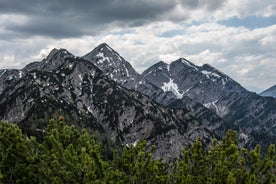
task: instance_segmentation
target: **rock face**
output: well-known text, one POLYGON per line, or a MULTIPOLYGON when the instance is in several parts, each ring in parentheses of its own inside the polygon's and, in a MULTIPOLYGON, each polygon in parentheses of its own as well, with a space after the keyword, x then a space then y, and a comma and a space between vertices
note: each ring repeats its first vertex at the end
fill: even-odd
POLYGON ((186 96, 212 110, 222 118, 225 120, 225 128, 227 129, 231 128, 239 131, 241 144, 248 147, 253 147, 256 143, 260 143, 265 146, 271 143, 275 143, 276 129, 276 99, 263 97, 248 91, 239 84, 229 77, 208 64, 201 66, 197 66, 185 59, 181 58, 169 64, 160 62, 152 66, 141 74, 149 81, 164 90, 162 91, 171 91, 180 99, 186 96))
POLYGON ((22 77, 22 71, 14 69, 3 69, 5 70, 0 70, 0 92, 1 94, 3 90, 8 86, 13 83, 18 79, 22 77))
MULTIPOLYGON (((120 145, 125 144, 134 144, 139 140, 147 140, 149 145, 156 145, 157 150, 154 157, 162 157, 167 160, 177 157, 181 152, 184 147, 189 145, 199 138, 208 144, 215 135, 207 129, 189 109, 184 107, 179 109, 166 107, 161 106, 142 93, 122 87, 113 81, 91 62, 74 56, 64 49, 54 49, 47 58, 41 61, 30 64, 21 70, 7 70, 2 72, 1 79, 5 84, 1 83, 0 106, 0 120, 7 121, 20 124, 23 127, 31 128, 38 131, 46 127, 45 122, 54 115, 64 115, 71 124, 75 124, 79 127, 85 127, 109 136, 114 142, 120 145)), ((141 85, 146 84, 143 77, 139 76, 136 72, 128 68, 128 75, 125 68, 119 71, 127 75, 125 76, 137 75, 141 79, 138 83, 142 81, 141 85)))
POLYGON ((261 96, 273 97, 276 98, 276 85, 273 86, 266 90, 260 93, 261 96))

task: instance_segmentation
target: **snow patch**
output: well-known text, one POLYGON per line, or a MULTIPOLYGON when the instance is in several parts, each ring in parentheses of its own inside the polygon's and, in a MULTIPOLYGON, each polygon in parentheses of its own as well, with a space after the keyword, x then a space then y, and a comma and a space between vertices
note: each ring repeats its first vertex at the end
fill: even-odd
POLYGON ((148 73, 144 75, 145 77, 151 74, 153 71, 149 71, 148 73))
POLYGON ((88 108, 87 108, 90 113, 92 113, 91 107, 89 105, 88 108))
POLYGON ((215 73, 209 71, 203 70, 200 72, 205 75, 205 76, 213 81, 217 81, 215 80, 222 77, 221 76, 215 73))
POLYGON ((132 144, 135 148, 138 142, 138 141, 137 139, 134 143, 130 143, 129 145, 127 142, 126 146, 129 148, 132 144))
POLYGON ((82 77, 80 73, 79 76, 79 78, 82 82, 82 77))
POLYGON ((244 133, 240 133, 239 138, 240 139, 244 140, 248 140, 248 135, 247 135, 244 133))
POLYGON ((222 84, 224 85, 230 80, 228 78, 222 78, 222 84))
POLYGON ((37 78, 36 73, 33 73, 33 78, 36 79, 37 78))
POLYGON ((19 71, 19 78, 22 78, 22 71, 19 71))
POLYGON ((183 93, 182 95, 179 91, 178 85, 177 84, 173 82, 173 79, 169 79, 171 80, 167 83, 162 83, 165 84, 161 87, 164 92, 171 91, 175 94, 178 99, 184 98, 183 97, 183 93))
POLYGON ((167 69, 168 73, 170 70, 169 69, 170 65, 167 64, 167 69))
POLYGON ((203 104, 205 107, 210 109, 211 107, 215 107, 215 111, 218 112, 219 112, 219 109, 216 104, 218 101, 219 100, 215 100, 215 101, 209 103, 203 104))
POLYGON ((138 141, 137 140, 132 144, 135 148, 136 146, 138 141))
POLYGON ((184 92, 186 93, 190 91, 193 87, 193 86, 189 88, 184 92))
POLYGON ((3 70, 1 71, 0 69, 1 74, 0 72, 0 77, 4 74, 6 74, 4 73, 8 70, 3 70))
POLYGON ((126 72, 126 76, 129 77, 129 73, 128 70, 125 65, 123 65, 125 69, 126 72))
POLYGON ((107 45, 106 47, 109 51, 113 52, 111 48, 107 45))
POLYGON ((102 59, 98 61, 97 64, 102 64, 103 61, 108 60, 106 61, 110 62, 110 58, 105 56, 104 57, 104 53, 100 53, 102 52, 99 53, 95 56, 102 59))

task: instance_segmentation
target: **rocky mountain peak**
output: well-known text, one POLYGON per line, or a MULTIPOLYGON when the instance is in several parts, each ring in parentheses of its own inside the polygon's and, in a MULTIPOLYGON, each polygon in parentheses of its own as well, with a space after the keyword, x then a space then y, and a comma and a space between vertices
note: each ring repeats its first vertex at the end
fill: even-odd
POLYGON ((103 43, 99 45, 94 49, 90 52, 84 56, 82 58, 89 61, 96 61, 96 65, 97 63, 101 64, 118 65, 122 64, 124 59, 113 49, 107 44, 105 43, 103 43))
POLYGON ((62 62, 71 58, 72 59, 76 57, 65 49, 56 49, 56 48, 52 50, 47 57, 40 62, 37 62, 30 65, 28 65, 23 69, 29 71, 33 69, 45 70, 47 71, 52 70, 62 63, 62 62))
POLYGON ((101 44, 97 46, 94 50, 100 51, 111 52, 117 52, 115 50, 110 47, 107 43, 101 43, 101 44))
POLYGON ((191 62, 184 58, 179 58, 178 60, 174 61, 170 64, 170 67, 173 69, 177 69, 177 71, 182 71, 180 70, 187 69, 198 70, 198 67, 191 62))
POLYGON ((160 61, 154 65, 158 66, 167 67, 169 65, 167 63, 163 61, 160 61))
POLYGON ((73 55, 65 49, 58 49, 54 48, 49 54, 45 60, 46 61, 57 60, 66 58, 71 57, 73 57, 73 55))
POLYGON ((82 57, 84 59, 91 62, 103 71, 112 79, 116 81, 119 80, 123 80, 121 81, 122 83, 124 79, 121 78, 127 77, 134 76, 132 75, 137 75, 137 73, 127 61, 122 57, 113 49, 108 45, 106 43, 102 43, 90 52, 82 57))
POLYGON ((128 89, 139 91, 149 96, 151 96, 154 94, 163 92, 162 91, 162 90, 156 86, 146 81, 144 77, 142 76, 137 72, 135 70, 128 61, 127 61, 122 57, 120 56, 118 52, 117 52, 108 45, 106 43, 102 43, 90 52, 82 57, 84 59, 91 62, 105 73, 109 78, 128 89))
POLYGON ((143 72, 142 75, 145 76, 150 75, 152 72, 154 77, 155 75, 156 77, 156 72, 161 72, 168 73, 169 71, 169 64, 168 64, 163 61, 159 61, 159 62, 155 64, 143 72))

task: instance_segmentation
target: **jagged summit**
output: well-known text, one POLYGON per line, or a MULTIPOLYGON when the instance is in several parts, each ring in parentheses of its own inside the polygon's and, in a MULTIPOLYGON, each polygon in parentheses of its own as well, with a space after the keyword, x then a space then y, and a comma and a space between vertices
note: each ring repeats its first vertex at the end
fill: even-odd
POLYGON ((155 64, 157 65, 162 65, 167 66, 168 64, 167 63, 163 61, 160 61, 155 64))
POLYGON ((159 61, 159 62, 155 64, 143 72, 142 75, 145 76, 150 75, 153 71, 155 74, 152 75, 156 76, 156 73, 156 72, 161 71, 165 72, 169 72, 169 64, 168 64, 163 61, 159 61), (152 70, 155 69, 157 70, 152 70))
POLYGON ((161 88, 165 91, 172 91, 178 98, 182 98, 183 96, 187 96, 193 99, 209 108, 213 108, 218 115, 223 116, 229 112, 224 103, 221 108, 215 108, 217 107, 209 104, 218 103, 218 99, 223 97, 226 93, 233 92, 244 92, 244 88, 243 88, 236 82, 229 77, 218 70, 212 66, 208 64, 204 64, 203 66, 198 66, 187 60, 188 59, 180 58, 166 66, 167 70, 159 70, 162 63, 158 63, 152 66, 143 73, 143 75, 147 80, 161 88))
POLYGON ((122 57, 120 56, 118 52, 117 52, 108 45, 106 43, 102 43, 90 52, 82 57, 84 59, 91 62, 100 69, 111 79, 128 89, 139 91, 149 96, 151 96, 154 94, 162 93, 161 89, 145 80, 145 78, 137 72, 135 70, 128 61, 127 61, 122 57))
POLYGON ((95 50, 108 49, 113 51, 116 52, 115 50, 110 47, 107 43, 102 43, 100 44, 96 47, 95 47, 94 51, 95 50))
POLYGON ((84 59, 91 62, 101 69, 102 71, 107 72, 108 76, 112 79, 118 80, 116 76, 125 76, 130 77, 128 76, 136 75, 136 72, 126 60, 122 57, 113 49, 105 43, 102 43, 90 52, 82 57, 84 59))
POLYGON ((178 60, 171 62, 170 67, 175 68, 182 69, 183 67, 185 68, 189 68, 194 70, 198 70, 198 67, 191 62, 184 58, 179 58, 178 60))
POLYGON ((59 49, 55 48, 51 50, 49 54, 46 58, 45 60, 48 61, 56 59, 60 59, 69 57, 73 57, 73 54, 72 54, 65 49, 61 48, 59 49))
POLYGON ((94 59, 101 59, 107 62, 111 62, 111 60, 117 59, 119 61, 123 61, 124 59, 120 56, 118 52, 117 52, 109 46, 109 45, 105 43, 102 43, 99 45, 90 52, 82 57, 82 58, 90 61, 94 59))

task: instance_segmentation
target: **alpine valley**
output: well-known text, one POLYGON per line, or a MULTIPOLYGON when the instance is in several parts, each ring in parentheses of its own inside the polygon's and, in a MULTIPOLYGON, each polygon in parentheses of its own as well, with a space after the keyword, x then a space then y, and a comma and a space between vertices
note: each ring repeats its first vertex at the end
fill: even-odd
POLYGON ((87 54, 81 57, 74 56, 65 49, 53 49, 46 58, 39 62, 31 63, 20 70, 10 69, 0 70, 0 120, 18 124, 27 134, 42 134, 47 124, 49 119, 63 115, 68 123, 75 125, 79 128, 87 128, 92 132, 106 138, 116 145, 135 145, 140 140, 147 140, 147 146, 156 145, 155 157, 169 160, 178 157, 185 146, 189 146, 198 139, 202 140, 207 146, 213 138, 219 138, 225 135, 228 128, 238 131, 240 145, 251 149, 257 144, 261 144, 264 149, 270 144, 275 143, 276 137, 276 99, 272 97, 265 97, 249 91, 228 76, 209 65, 197 66, 185 59, 181 58, 168 64, 161 61, 152 66, 141 74, 137 73, 133 67, 111 47, 103 43, 87 54))

